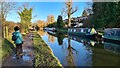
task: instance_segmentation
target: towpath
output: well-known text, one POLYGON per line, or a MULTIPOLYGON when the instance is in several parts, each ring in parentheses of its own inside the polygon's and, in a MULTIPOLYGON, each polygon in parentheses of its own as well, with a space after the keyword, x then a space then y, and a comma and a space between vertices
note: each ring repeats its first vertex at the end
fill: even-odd
POLYGON ((18 66, 22 68, 25 66, 25 67, 28 66, 32 68, 33 66, 34 55, 33 42, 32 37, 32 33, 28 33, 25 37, 24 39, 23 50, 24 55, 22 57, 14 55, 16 54, 14 53, 12 53, 9 57, 8 56, 2 64, 3 68, 7 67, 11 67, 11 66, 15 67, 19 67, 18 66))

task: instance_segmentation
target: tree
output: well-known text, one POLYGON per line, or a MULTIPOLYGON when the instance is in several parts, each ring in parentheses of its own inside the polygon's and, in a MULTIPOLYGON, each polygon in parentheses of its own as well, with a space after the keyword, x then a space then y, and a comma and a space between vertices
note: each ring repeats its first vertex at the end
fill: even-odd
POLYGON ((31 25, 32 13, 32 8, 28 8, 25 6, 24 5, 23 9, 19 9, 20 11, 18 13, 20 17, 21 21, 21 25, 23 29, 23 32, 27 33, 29 25, 31 25))
POLYGON ((0 8, 1 13, 2 17, 2 22, 4 23, 8 14, 10 13, 10 11, 14 10, 16 6, 16 3, 10 2, 0 2, 1 7, 0 8))
POLYGON ((53 23, 47 25, 46 27, 52 28, 52 27, 56 28, 57 26, 57 22, 53 22, 53 23))
POLYGON ((83 23, 84 21, 83 26, 84 27, 90 27, 88 28, 92 27, 93 23, 93 18, 94 20, 93 15, 93 7, 92 9, 93 3, 91 2, 87 2, 87 4, 86 2, 87 6, 83 12, 82 16, 85 17, 83 16, 87 17, 87 19, 82 21, 83 23))
POLYGON ((93 18, 94 20, 93 15, 89 15, 91 16, 88 16, 87 20, 84 21, 83 27, 86 27, 89 28, 87 27, 91 28, 93 24, 93 18))
POLYGON ((116 12, 117 19, 117 27, 120 27, 120 0, 117 4, 117 11, 116 9, 117 13, 116 12))
POLYGON ((120 2, 95 2, 93 5, 93 11, 94 15, 93 16, 94 20, 94 24, 96 28, 100 28, 107 27, 112 28, 116 27, 120 27, 119 25, 120 23, 119 19, 120 19, 119 15, 120 16, 119 10, 120 12, 119 8, 120 8, 118 3, 120 2))
POLYGON ((84 17, 88 16, 87 12, 84 10, 82 16, 84 17))
POLYGON ((38 20, 37 23, 39 28, 43 28, 44 26, 44 21, 40 20, 38 20))
POLYGON ((48 14, 47 19, 48 24, 50 24, 54 23, 55 19, 54 20, 54 15, 49 15, 48 14))
POLYGON ((57 28, 59 29, 64 27, 64 22, 63 24, 62 16, 59 15, 57 21, 57 28))
POLYGON ((68 18, 68 27, 72 26, 71 25, 71 15, 75 13, 78 9, 77 7, 74 9, 73 10, 72 3, 73 3, 72 0, 67 1, 69 2, 65 2, 66 8, 63 8, 61 15, 62 13, 62 15, 67 14, 68 18))
POLYGON ((2 34, 3 32, 2 37, 4 37, 5 39, 6 35, 6 31, 5 26, 6 28, 5 24, 7 16, 10 12, 10 11, 15 10, 16 6, 16 3, 10 2, 0 2, 0 7, 1 5, 0 10, 1 14, 2 18, 1 17, 2 23, 2 34))

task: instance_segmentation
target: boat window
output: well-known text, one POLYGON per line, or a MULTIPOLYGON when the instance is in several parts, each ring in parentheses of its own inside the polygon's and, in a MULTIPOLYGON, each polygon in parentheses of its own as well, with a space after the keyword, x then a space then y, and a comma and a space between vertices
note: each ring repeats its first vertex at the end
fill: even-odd
POLYGON ((79 32, 81 32, 81 29, 79 29, 79 32))
POLYGON ((83 29, 81 29, 81 32, 83 32, 83 29))
POLYGON ((117 36, 120 36, 120 30, 117 30, 116 33, 117 36))
POLYGON ((70 29, 68 29, 68 32, 70 32, 70 29))
POLYGON ((74 32, 76 32, 76 29, 74 29, 74 32))
POLYGON ((89 32, 92 30, 88 29, 88 33, 89 32))

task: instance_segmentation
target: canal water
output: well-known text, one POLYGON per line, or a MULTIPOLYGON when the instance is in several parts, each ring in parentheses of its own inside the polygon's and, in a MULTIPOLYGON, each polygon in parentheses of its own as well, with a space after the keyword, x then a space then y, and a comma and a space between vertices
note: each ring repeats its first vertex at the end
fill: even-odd
POLYGON ((61 33, 57 33, 49 32, 39 31, 39 33, 44 41, 50 46, 53 51, 54 54, 59 60, 63 66, 119 66, 120 64, 120 45, 112 43, 106 42, 98 42, 82 38, 75 36, 68 36, 65 34, 61 33))

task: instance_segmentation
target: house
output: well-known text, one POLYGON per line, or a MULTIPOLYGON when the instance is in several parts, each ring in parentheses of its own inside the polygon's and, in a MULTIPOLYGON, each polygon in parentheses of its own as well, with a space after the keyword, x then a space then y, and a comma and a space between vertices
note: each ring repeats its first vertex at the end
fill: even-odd
MULTIPOLYGON (((71 26, 77 27, 82 26, 83 26, 84 22, 84 20, 85 22, 92 13, 93 15, 92 9, 88 8, 90 9, 85 9, 83 12, 82 16, 78 17, 72 17, 71 20, 71 26)), ((63 22, 68 22, 68 19, 64 19, 66 20, 63 20, 63 22)))

